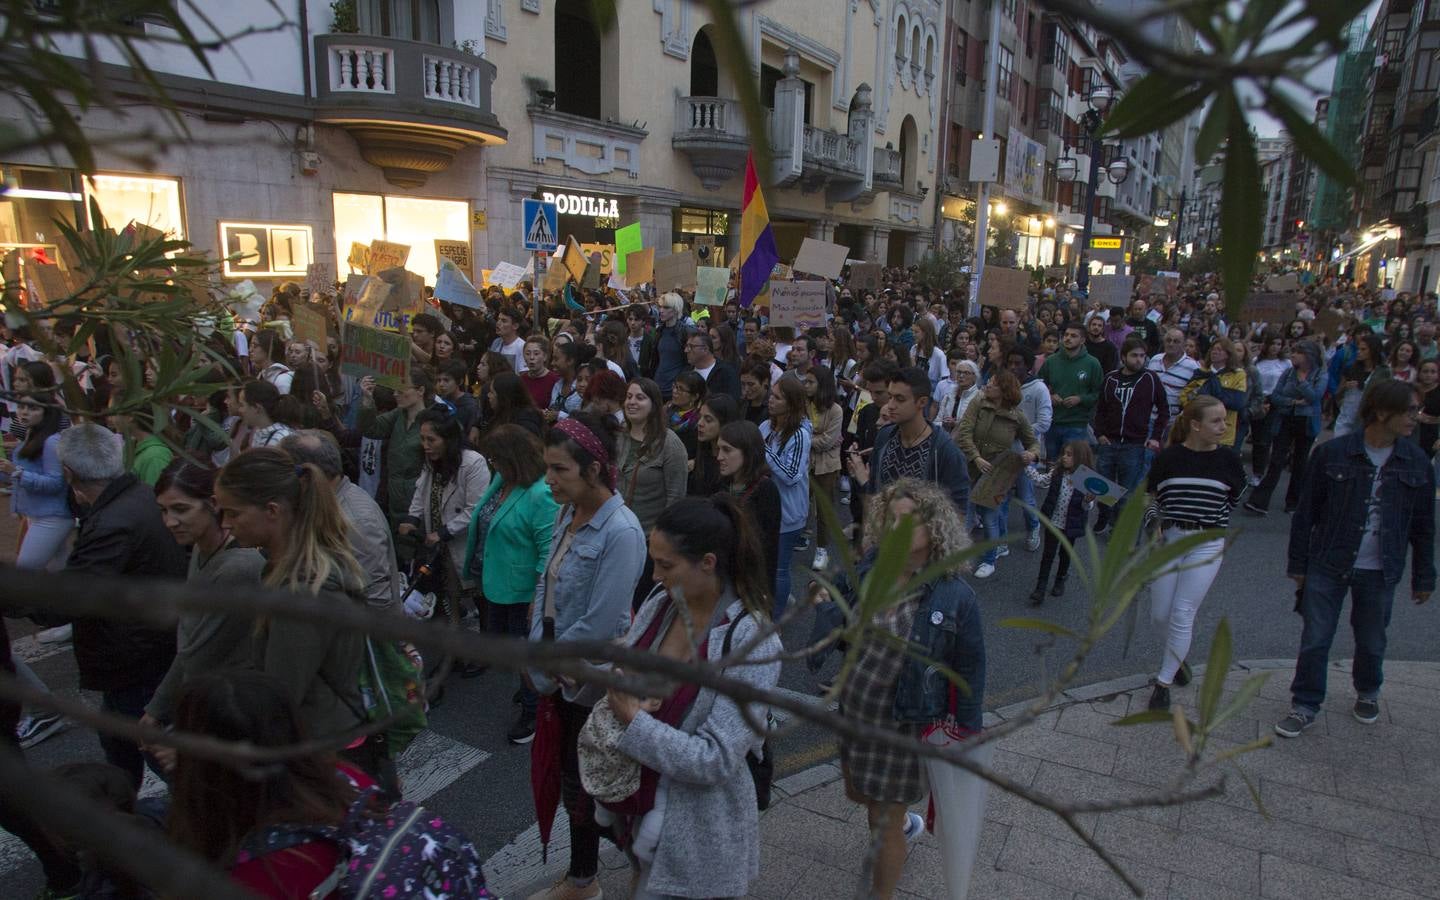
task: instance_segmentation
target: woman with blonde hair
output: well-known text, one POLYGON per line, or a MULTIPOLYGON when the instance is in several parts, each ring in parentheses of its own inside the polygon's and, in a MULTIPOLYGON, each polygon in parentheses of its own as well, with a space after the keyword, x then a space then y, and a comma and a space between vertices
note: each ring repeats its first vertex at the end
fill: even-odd
MULTIPOLYGON (((265 587, 315 596, 327 593, 364 607, 365 577, 350 548, 346 524, 330 482, 315 464, 298 464, 279 448, 256 448, 238 455, 219 472, 214 491, 223 523, 238 546, 258 548, 267 556, 261 579, 265 587)), ((312 737, 333 736, 363 725, 365 717, 358 685, 365 644, 364 634, 286 617, 276 617, 260 621, 253 639, 252 666, 280 679, 312 737)), ((383 782, 393 773, 382 734, 342 750, 342 755, 383 782)))
POLYGON ((1226 411, 1226 429, 1222 441, 1227 447, 1235 444, 1239 416, 1247 410, 1249 380, 1242 362, 1230 340, 1223 336, 1216 336, 1205 353, 1205 363, 1192 377, 1190 382, 1181 391, 1177 404, 1183 407, 1195 396, 1211 396, 1221 401, 1226 411))
MULTIPOLYGON (((909 551, 900 575, 906 598, 877 615, 872 624, 893 638, 869 637, 861 647, 857 661, 839 690, 840 713, 860 723, 892 730, 918 740, 926 729, 953 716, 958 729, 969 734, 981 730, 985 672, 983 626, 976 595, 961 576, 965 566, 959 561, 929 584, 906 585, 920 570, 953 557, 971 545, 968 534, 949 494, 933 483, 903 477, 879 490, 864 518, 866 552, 858 568, 861 577, 874 566, 881 539, 908 520, 912 527, 909 551), (952 691, 951 681, 939 672, 940 665, 960 676, 966 687, 952 691)), ((912 753, 871 742, 844 739, 839 747, 848 798, 865 806, 872 839, 878 841, 870 897, 892 898, 906 858, 907 842, 919 836, 924 819, 906 809, 925 795, 920 759, 912 753)))
MULTIPOLYGON (((1152 502, 1146 513, 1146 523, 1155 527, 1164 542, 1174 542, 1198 531, 1228 529, 1230 510, 1238 503, 1248 481, 1239 457, 1225 438, 1228 425, 1227 409, 1220 399, 1202 394, 1186 403, 1173 426, 1168 447, 1160 452, 1149 470, 1147 487, 1152 502)), ((1149 709, 1169 709, 1171 684, 1185 686, 1191 679, 1186 659, 1192 642, 1194 618, 1221 565, 1225 540, 1222 534, 1202 543, 1180 557, 1152 583, 1152 622, 1164 631, 1165 649, 1149 702, 1149 709)))

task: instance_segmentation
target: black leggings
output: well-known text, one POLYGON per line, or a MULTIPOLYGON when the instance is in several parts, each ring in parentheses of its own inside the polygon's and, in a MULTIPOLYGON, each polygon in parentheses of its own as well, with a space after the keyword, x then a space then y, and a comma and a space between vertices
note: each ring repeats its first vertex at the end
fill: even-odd
POLYGON ((1043 545, 1037 582, 1037 586, 1042 588, 1047 584, 1052 563, 1058 554, 1057 583, 1063 583, 1067 576, 1070 563, 1070 554, 1063 552, 1059 552, 1059 541, 1053 533, 1046 529, 1043 533, 1043 545))
POLYGON ((594 820, 594 800, 583 788, 580 778, 578 760, 578 736, 591 711, 591 707, 569 702, 557 693, 553 698, 562 724, 561 749, 562 800, 568 813, 571 844, 568 877, 575 879, 591 879, 598 873, 601 830, 594 820))

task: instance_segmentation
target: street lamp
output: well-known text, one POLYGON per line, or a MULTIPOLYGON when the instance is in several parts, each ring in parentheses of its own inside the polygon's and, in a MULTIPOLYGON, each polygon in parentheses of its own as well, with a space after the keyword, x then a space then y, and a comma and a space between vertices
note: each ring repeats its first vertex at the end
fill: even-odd
MULTIPOLYGON (((1104 145, 1099 136, 1105 115, 1118 99, 1114 90, 1107 85, 1101 84, 1093 89, 1088 99, 1090 108, 1081 116, 1081 126, 1088 140, 1090 163, 1087 185, 1086 207, 1076 279, 1081 290, 1087 289, 1089 277, 1089 247, 1092 234, 1096 194, 1101 168, 1101 158, 1104 145)), ((1128 178, 1130 164, 1122 154, 1105 167, 1108 179, 1114 184, 1121 184, 1128 178)), ((1057 178, 1074 182, 1078 175, 1078 161, 1071 156, 1057 161, 1057 178)))

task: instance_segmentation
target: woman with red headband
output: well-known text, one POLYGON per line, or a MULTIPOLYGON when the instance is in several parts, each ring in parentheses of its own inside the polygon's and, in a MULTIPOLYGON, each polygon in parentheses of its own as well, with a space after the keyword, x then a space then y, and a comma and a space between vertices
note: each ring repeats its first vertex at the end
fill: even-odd
MULTIPOLYGON (((638 520, 616 491, 615 447, 617 427, 609 417, 582 410, 554 424, 546 437, 544 454, 547 485, 561 510, 553 530, 546 565, 538 581, 531 616, 531 641, 612 640, 626 635, 630 621, 631 598, 646 559, 646 539, 638 520)), ((577 749, 579 733, 603 690, 532 668, 528 674, 544 705, 550 705, 561 722, 553 751, 537 745, 533 757, 545 750, 557 754, 561 772, 562 796, 569 816, 570 864, 566 876, 548 890, 533 896, 550 900, 586 900, 602 896, 597 878, 600 829, 594 819, 594 801, 580 783, 577 749)))

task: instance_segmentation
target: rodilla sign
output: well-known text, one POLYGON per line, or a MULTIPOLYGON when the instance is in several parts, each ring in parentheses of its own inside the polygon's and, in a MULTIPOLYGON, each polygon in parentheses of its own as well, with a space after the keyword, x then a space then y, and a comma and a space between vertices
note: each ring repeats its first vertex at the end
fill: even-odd
POLYGON ((562 193, 542 192, 542 200, 547 203, 555 203, 559 214, 566 215, 576 215, 601 218, 619 218, 618 199, 592 195, 582 195, 570 193, 562 193))

